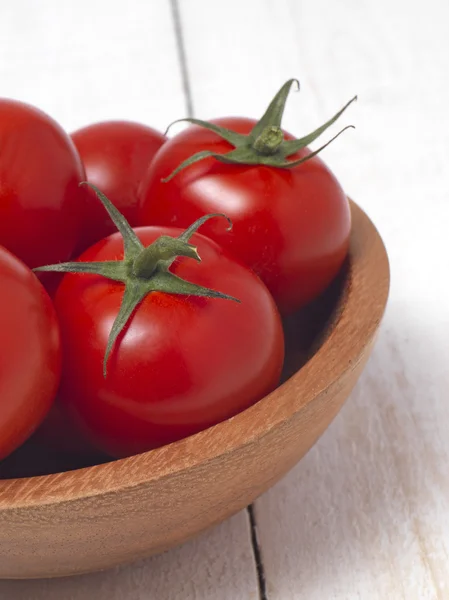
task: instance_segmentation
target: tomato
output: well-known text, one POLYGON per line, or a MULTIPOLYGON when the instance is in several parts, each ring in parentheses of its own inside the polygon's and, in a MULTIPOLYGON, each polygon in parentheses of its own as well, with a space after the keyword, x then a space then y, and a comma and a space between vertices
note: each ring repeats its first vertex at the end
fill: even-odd
POLYGON ((61 328, 64 357, 60 399, 68 413, 98 448, 115 457, 131 455, 181 439, 234 415, 252 404, 274 389, 279 380, 284 356, 284 337, 279 313, 267 288, 253 272, 211 240, 194 231, 213 214, 205 216, 183 233, 179 228, 149 227, 132 229, 109 202, 109 210, 124 237, 117 233, 99 242, 82 254, 76 262, 44 267, 45 270, 68 271, 57 291, 55 305, 61 328))
MULTIPOLYGON (((166 137, 154 129, 138 123, 123 121, 108 121, 94 124, 78 130, 71 135, 85 167, 88 181, 96 185, 116 206, 132 226, 137 225, 137 210, 138 206, 137 193, 142 178, 155 154, 165 141, 166 137)), ((90 189, 87 198, 85 226, 77 250, 83 250, 95 242, 115 231, 113 224, 90 189)))
POLYGON ((36 108, 14 100, 0 98, 0 243, 9 249, 31 268, 46 263, 66 260, 71 256, 79 237, 80 221, 85 192, 78 184, 85 179, 84 169, 75 147, 70 138, 54 120, 36 108))
MULTIPOLYGON (((142 184, 140 192, 140 225, 151 224, 185 226, 206 212, 225 212, 235 224, 230 235, 219 228, 215 222, 206 223, 202 232, 238 257, 261 277, 273 295, 281 311, 289 313, 305 305, 321 293, 338 273, 347 254, 351 224, 349 203, 339 182, 322 160, 308 149, 305 138, 295 141, 291 135, 280 129, 279 105, 271 106, 259 123, 252 119, 232 117, 213 120, 211 124, 192 119, 193 125, 170 139, 157 153, 142 184), (251 134, 255 127, 259 127, 258 135, 267 136, 270 143, 275 135, 273 148, 258 148, 256 136, 251 134), (203 151, 207 156, 187 164, 173 175, 174 169, 203 151), (231 164, 220 161, 234 159, 231 164), (171 175, 170 181, 162 181, 171 175)), ((284 93, 284 103, 291 81, 279 91, 284 93)))
POLYGON ((0 460, 17 448, 30 436, 44 418, 52 403, 59 383, 61 363, 61 353, 59 329, 54 309, 49 296, 35 275, 16 257, 0 246, 0 325, 2 348, 0 355, 0 460))

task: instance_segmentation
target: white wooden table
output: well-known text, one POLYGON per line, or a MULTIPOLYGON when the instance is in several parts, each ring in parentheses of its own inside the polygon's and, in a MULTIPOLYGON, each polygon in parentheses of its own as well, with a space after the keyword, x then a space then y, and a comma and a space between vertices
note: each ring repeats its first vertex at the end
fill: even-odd
POLYGON ((257 501, 251 512, 245 511, 195 540, 161 556, 112 571, 62 580, 0 583, 0 600, 424 600, 449 599, 449 4, 447 0, 375 0, 225 0, 151 0, 61 2, 57 0, 0 0, 0 94, 31 102, 48 112, 70 131, 89 122, 110 118, 130 118, 164 129, 169 122, 190 112, 203 119, 232 113, 258 117, 279 85, 292 76, 301 79, 302 91, 290 97, 284 125, 295 134, 308 133, 357 92, 360 101, 343 117, 341 125, 353 122, 358 127, 332 144, 323 155, 350 195, 370 214, 383 236, 391 258, 392 284, 389 306, 374 354, 354 393, 327 433, 287 477, 257 501))

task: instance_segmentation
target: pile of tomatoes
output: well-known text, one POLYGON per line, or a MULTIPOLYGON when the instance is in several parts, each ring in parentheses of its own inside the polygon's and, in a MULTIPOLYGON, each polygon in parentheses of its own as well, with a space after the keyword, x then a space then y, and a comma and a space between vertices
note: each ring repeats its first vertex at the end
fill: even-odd
POLYGON ((347 255, 351 222, 349 204, 340 184, 321 159, 307 148, 343 111, 314 133, 299 140, 281 130, 281 117, 292 80, 283 85, 260 121, 244 118, 221 118, 209 123, 189 118, 190 125, 171 138, 147 126, 131 122, 113 121, 90 125, 69 135, 54 120, 36 108, 14 100, 0 98, 0 328, 3 348, 0 359, 0 461, 31 437, 61 453, 102 452, 113 458, 132 455, 181 439, 230 417, 258 401, 278 385, 284 358, 283 315, 299 310, 320 295, 336 277, 347 255))

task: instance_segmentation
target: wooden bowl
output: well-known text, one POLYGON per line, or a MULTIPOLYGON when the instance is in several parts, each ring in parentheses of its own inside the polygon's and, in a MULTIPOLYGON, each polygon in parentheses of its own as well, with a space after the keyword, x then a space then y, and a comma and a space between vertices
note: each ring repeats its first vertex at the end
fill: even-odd
POLYGON ((306 310, 286 320, 287 354, 284 381, 275 391, 250 408, 229 420, 184 440, 131 458, 56 474, 0 481, 0 578, 31 578, 60 576, 99 570, 160 552, 184 541, 242 509, 286 474, 312 446, 329 425, 350 393, 369 356, 387 300, 389 285, 389 267, 385 248, 374 226, 360 208, 352 203, 353 228, 349 261, 341 275, 321 299, 306 310))

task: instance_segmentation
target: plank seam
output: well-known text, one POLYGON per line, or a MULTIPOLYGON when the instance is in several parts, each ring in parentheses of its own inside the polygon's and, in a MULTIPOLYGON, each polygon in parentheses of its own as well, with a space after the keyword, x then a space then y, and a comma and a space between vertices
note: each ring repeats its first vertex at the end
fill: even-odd
POLYGON ((268 600, 266 585, 266 578, 262 559, 260 546, 257 534, 257 526, 254 509, 252 504, 247 507, 247 510, 250 524, 251 542, 255 562, 256 566, 259 590, 259 600, 268 600))
POLYGON ((186 101, 187 109, 187 117, 193 117, 194 113, 192 96, 190 84, 187 57, 182 27, 182 23, 178 0, 170 0, 173 21, 175 32, 177 51, 180 64, 183 90, 186 101))

